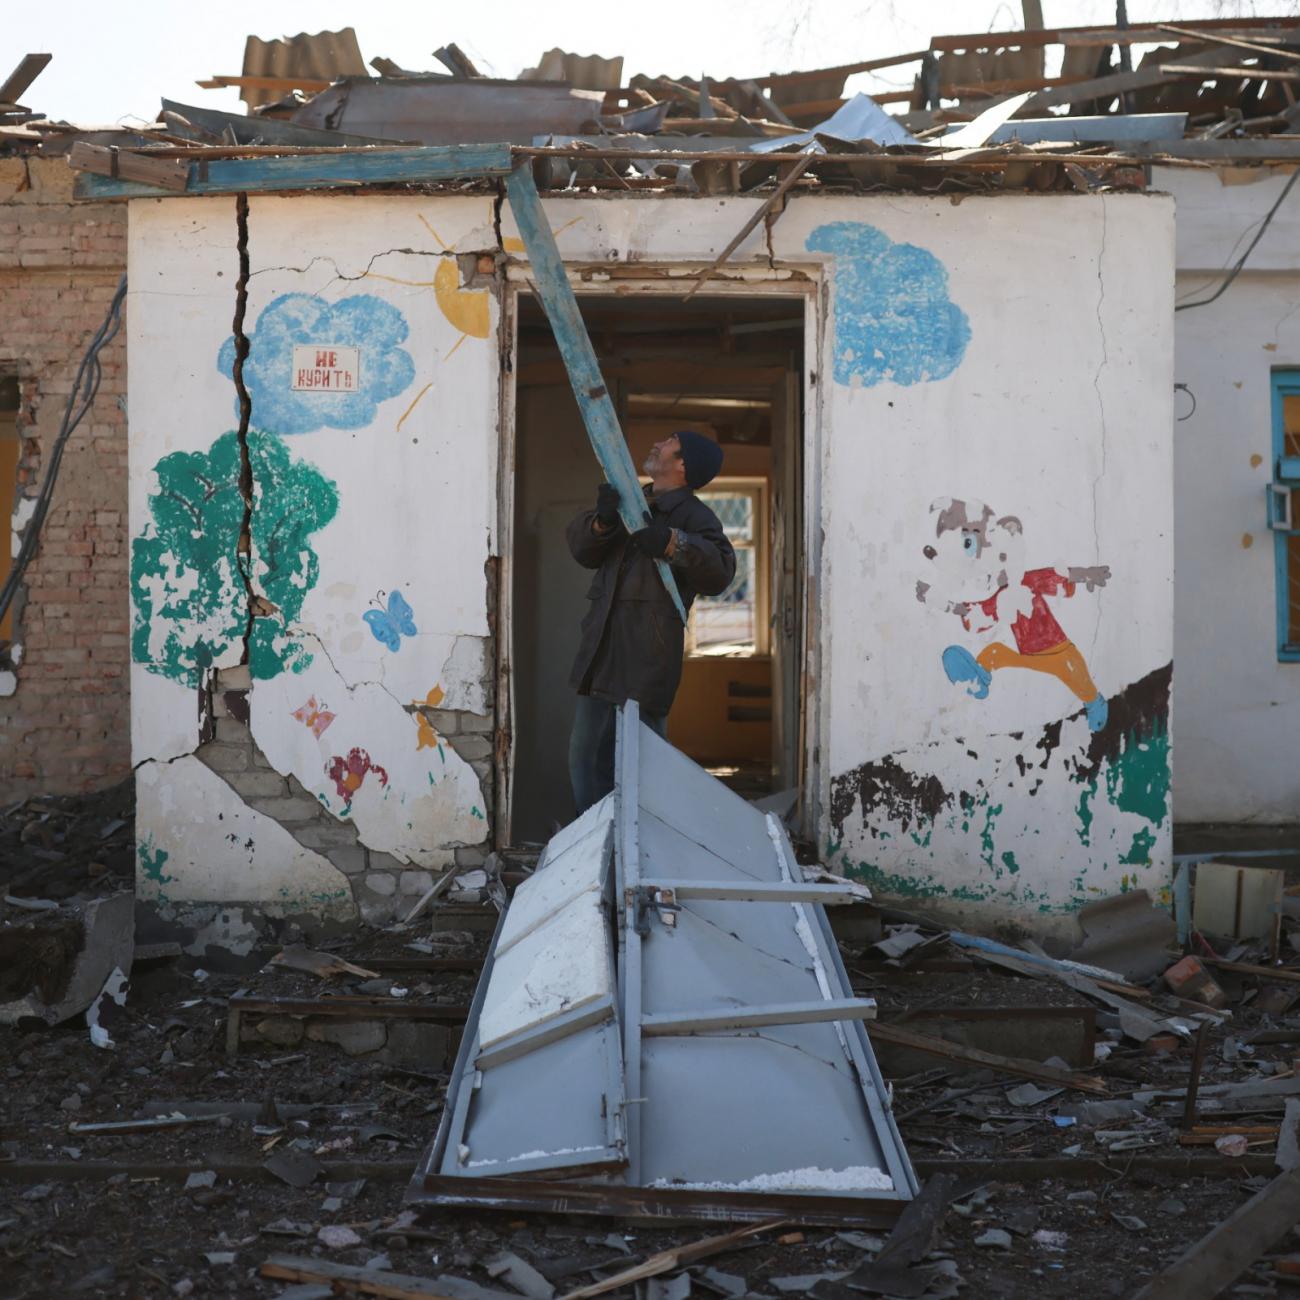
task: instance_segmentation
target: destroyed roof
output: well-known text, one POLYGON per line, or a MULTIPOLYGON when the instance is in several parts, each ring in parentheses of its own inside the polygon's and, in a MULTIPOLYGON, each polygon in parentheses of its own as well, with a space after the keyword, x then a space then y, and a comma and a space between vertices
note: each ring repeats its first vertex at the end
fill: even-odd
MULTIPOLYGON (((535 159, 538 184, 547 189, 720 193, 748 190, 785 180, 798 154, 818 154, 795 183, 801 193, 821 188, 922 191, 1089 190, 1142 188, 1149 162, 1288 162, 1300 157, 1300 114, 1292 86, 1300 77, 1300 18, 1277 17, 1118 27, 1048 29, 933 37, 928 48, 821 69, 723 78, 634 74, 620 87, 623 61, 551 50, 516 81, 487 78, 454 43, 436 52, 448 72, 411 72, 386 57, 370 60, 381 75, 366 77, 352 29, 267 43, 250 38, 242 74, 198 83, 239 87, 266 99, 246 116, 164 100, 157 124, 125 130, 120 143, 95 132, 92 139, 174 162, 233 157, 241 147, 280 153, 323 147, 506 144, 535 159), (911 65, 918 68, 910 90, 845 95, 856 76, 911 65)), ((45 123, 25 109, 25 118, 0 120, 0 147, 65 152, 79 128, 45 123)), ((430 183, 415 176, 383 183, 430 183)))

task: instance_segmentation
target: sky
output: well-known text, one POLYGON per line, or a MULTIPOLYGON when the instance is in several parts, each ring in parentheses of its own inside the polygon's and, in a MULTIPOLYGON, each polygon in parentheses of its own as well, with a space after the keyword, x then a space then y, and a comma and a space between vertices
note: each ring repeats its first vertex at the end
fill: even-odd
MULTIPOLYGON (((411 70, 441 70, 431 51, 449 42, 456 42, 486 74, 512 78, 553 46, 583 54, 624 55, 624 83, 632 74, 743 76, 835 65, 924 48, 933 34, 1015 29, 1023 24, 1017 0, 747 0, 744 5, 713 0, 657 0, 656 5, 568 3, 544 6, 533 0, 492 0, 489 8, 451 12, 424 0, 372 0, 368 3, 227 0, 224 4, 179 4, 174 0, 134 0, 114 5, 97 0, 20 4, 11 0, 2 26, 8 52, 0 61, 12 67, 25 52, 49 52, 55 57, 22 101, 50 118, 85 125, 156 120, 161 98, 241 112, 236 90, 199 90, 195 80, 241 73, 245 38, 252 33, 264 39, 354 26, 364 59, 382 55, 411 70)), ((1257 4, 1249 0, 1128 0, 1130 22, 1200 17, 1292 14, 1300 12, 1300 0, 1257 4)), ((1114 22, 1114 0, 1042 0, 1046 26, 1102 25, 1114 22)), ((899 89, 910 85, 913 69, 899 68, 856 79, 849 89, 899 89)))

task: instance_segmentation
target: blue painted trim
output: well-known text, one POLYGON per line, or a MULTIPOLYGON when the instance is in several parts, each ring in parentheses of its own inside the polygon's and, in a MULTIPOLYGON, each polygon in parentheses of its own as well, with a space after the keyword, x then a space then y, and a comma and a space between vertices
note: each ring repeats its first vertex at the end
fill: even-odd
MULTIPOLYGON (((643 527, 647 516, 640 482, 566 272, 531 173, 531 165, 527 160, 513 170, 505 183, 511 207, 528 255, 532 282, 550 323, 594 451, 607 479, 619 492, 621 518, 630 533, 643 527)), ((656 567, 684 623, 687 616, 667 561, 659 560, 656 567)))
POLYGON ((374 149, 348 149, 339 153, 260 157, 191 162, 186 190, 175 191, 86 172, 79 173, 76 186, 77 198, 110 199, 291 191, 360 183, 421 183, 471 177, 509 175, 513 163, 509 144, 475 144, 467 145, 374 149))
MULTIPOLYGON (((1289 531, 1274 529, 1275 586, 1277 654, 1278 662, 1300 664, 1300 644, 1287 641, 1290 626, 1289 591, 1292 578, 1300 584, 1300 573, 1291 574, 1288 550, 1288 538, 1300 535, 1300 528, 1289 531)), ((1271 404, 1273 445, 1274 483, 1284 484, 1289 476, 1287 471, 1297 458, 1284 456, 1284 398, 1288 396, 1300 397, 1300 369, 1273 370, 1271 378, 1271 404)), ((1271 502, 1267 508, 1271 519, 1272 509, 1271 502)))

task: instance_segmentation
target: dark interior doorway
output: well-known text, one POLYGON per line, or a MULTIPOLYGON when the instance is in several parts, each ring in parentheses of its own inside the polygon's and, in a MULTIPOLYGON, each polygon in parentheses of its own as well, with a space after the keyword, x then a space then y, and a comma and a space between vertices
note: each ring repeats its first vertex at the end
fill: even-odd
MULTIPOLYGON (((738 553, 737 579, 721 597, 696 602, 687 633, 687 659, 668 729, 671 742, 749 798, 799 784, 802 689, 802 399, 804 304, 801 298, 702 297, 689 301, 644 297, 580 296, 580 306, 637 467, 654 441, 677 429, 694 429, 714 437, 725 450, 723 473, 702 494, 722 520, 738 553)), ((569 556, 563 530, 574 514, 590 505, 602 476, 588 441, 549 327, 535 300, 520 298, 518 320, 512 617, 513 759, 511 843, 542 842, 574 815, 567 770, 567 745, 575 698, 568 682, 590 577, 569 556)))

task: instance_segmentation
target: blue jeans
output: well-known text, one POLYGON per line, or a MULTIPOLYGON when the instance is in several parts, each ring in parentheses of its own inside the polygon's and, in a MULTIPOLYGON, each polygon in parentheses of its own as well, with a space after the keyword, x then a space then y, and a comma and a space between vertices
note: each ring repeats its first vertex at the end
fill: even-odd
MULTIPOLYGON (((616 727, 619 705, 587 695, 578 695, 569 747, 569 772, 578 816, 614 789, 616 727)), ((667 738, 667 715, 653 715, 641 712, 641 720, 663 738, 667 738)))

